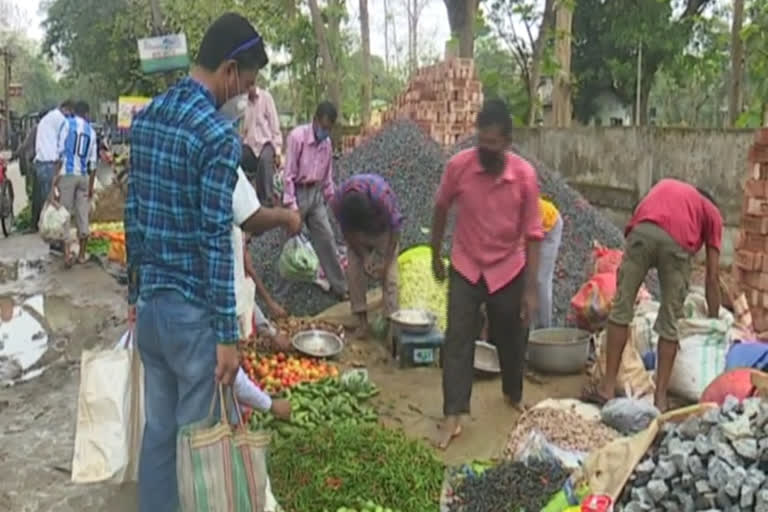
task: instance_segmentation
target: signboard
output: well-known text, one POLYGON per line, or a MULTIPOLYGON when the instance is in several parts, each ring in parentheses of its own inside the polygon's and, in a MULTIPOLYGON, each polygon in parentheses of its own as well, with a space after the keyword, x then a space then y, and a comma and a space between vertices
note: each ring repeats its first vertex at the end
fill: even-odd
POLYGON ((111 101, 102 102, 100 106, 100 113, 104 116, 116 115, 118 111, 118 106, 117 102, 111 101))
POLYGON ((14 97, 21 97, 22 95, 23 88, 21 84, 15 83, 11 83, 8 88, 9 90, 9 96, 14 97))
POLYGON ((171 34, 158 37, 148 38, 138 40, 138 49, 142 70, 146 73, 151 73, 169 71, 180 69, 186 69, 189 65, 189 60, 187 48, 187 42, 185 34, 171 34))
POLYGON ((129 129, 134 115, 147 105, 151 100, 152 98, 132 96, 121 96, 118 101, 118 117, 117 126, 121 129, 129 129))

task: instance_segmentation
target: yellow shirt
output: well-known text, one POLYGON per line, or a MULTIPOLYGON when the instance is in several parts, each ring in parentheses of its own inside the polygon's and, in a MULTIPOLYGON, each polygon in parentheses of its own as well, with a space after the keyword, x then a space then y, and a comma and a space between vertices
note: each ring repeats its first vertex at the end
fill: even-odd
POLYGON ((539 203, 542 220, 542 226, 545 233, 550 231, 555 225, 559 216, 558 210, 552 202, 539 198, 539 203))

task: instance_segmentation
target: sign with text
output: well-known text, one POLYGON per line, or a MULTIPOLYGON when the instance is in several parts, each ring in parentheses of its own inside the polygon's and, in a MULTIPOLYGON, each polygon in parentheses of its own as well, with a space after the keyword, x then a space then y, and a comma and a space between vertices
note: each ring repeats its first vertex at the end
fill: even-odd
POLYGON ((10 97, 21 97, 23 92, 23 87, 21 84, 15 83, 10 83, 8 88, 10 97))
POLYGON ((147 105, 151 100, 151 98, 134 96, 121 96, 118 101, 118 118, 117 125, 119 129, 130 129, 134 115, 147 105))
POLYGON ((147 73, 152 73, 170 71, 180 69, 186 69, 189 65, 189 61, 187 45, 187 40, 185 34, 182 33, 142 39, 138 39, 138 49, 142 70, 147 73))

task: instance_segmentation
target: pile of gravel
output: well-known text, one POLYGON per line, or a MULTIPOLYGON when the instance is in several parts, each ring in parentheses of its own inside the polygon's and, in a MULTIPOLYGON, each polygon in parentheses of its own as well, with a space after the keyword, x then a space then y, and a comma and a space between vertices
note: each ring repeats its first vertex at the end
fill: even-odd
MULTIPOLYGON (((474 144, 474 138, 466 139, 446 153, 413 122, 399 121, 389 125, 355 149, 335 162, 335 180, 339 183, 353 174, 378 173, 387 179, 397 195, 405 220, 401 246, 406 248, 415 244, 428 243, 434 197, 448 157, 474 144)), ((554 285, 553 318, 555 325, 565 326, 571 298, 587 278, 586 271, 590 264, 593 242, 597 241, 609 247, 622 247, 623 233, 594 208, 576 191, 569 187, 561 175, 515 148, 512 149, 536 166, 543 195, 554 200, 565 220, 563 239, 558 259, 554 285)), ((300 283, 283 283, 278 287, 277 259, 279 255, 282 235, 273 231, 261 237, 251 245, 254 262, 268 288, 292 313, 300 315, 315 314, 334 304, 334 299, 313 285, 300 283)), ((448 230, 446 246, 451 242, 448 230)))
POLYGON ((653 447, 635 469, 620 499, 617 511, 636 512, 651 510, 689 512, 700 510, 744 511, 768 512, 768 481, 765 474, 768 469, 768 403, 758 398, 750 398, 741 403, 730 395, 721 408, 711 409, 701 416, 695 416, 678 425, 667 422, 653 447))

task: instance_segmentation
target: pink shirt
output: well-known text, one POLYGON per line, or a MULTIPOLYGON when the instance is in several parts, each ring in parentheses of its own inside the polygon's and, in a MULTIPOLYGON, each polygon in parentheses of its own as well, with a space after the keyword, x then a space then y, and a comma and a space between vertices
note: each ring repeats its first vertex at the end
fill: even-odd
POLYGON ((682 247, 688 252, 694 254, 698 252, 704 244, 719 251, 721 247, 723 223, 722 217, 716 206, 699 192, 694 186, 674 179, 663 179, 656 184, 638 205, 625 231, 627 236, 638 223, 649 222, 656 224, 663 229, 682 247))
POLYGON ((281 154, 283 143, 279 117, 273 98, 269 92, 260 88, 256 88, 256 96, 254 101, 249 101, 245 113, 243 124, 243 135, 244 141, 254 152, 258 158, 264 145, 268 143, 272 144, 276 154, 281 154))
POLYGON ((456 225, 453 240, 451 257, 453 268, 473 284, 484 278, 490 293, 496 292, 518 276, 526 264, 526 240, 540 240, 544 238, 538 201, 539 193, 536 172, 528 162, 515 154, 507 153, 505 168, 499 176, 486 173, 478 160, 476 148, 472 148, 459 153, 448 161, 437 195, 437 206, 448 209, 455 203, 457 207, 456 225))
POLYGON ((315 185, 322 186, 325 199, 330 200, 333 196, 335 191, 332 173, 332 143, 330 137, 319 143, 315 139, 312 123, 295 127, 288 136, 286 142, 285 168, 283 176, 284 184, 283 203, 288 206, 296 209, 296 186, 306 186, 315 185))

